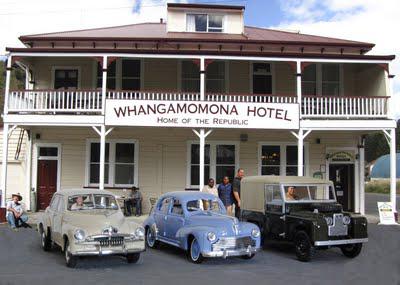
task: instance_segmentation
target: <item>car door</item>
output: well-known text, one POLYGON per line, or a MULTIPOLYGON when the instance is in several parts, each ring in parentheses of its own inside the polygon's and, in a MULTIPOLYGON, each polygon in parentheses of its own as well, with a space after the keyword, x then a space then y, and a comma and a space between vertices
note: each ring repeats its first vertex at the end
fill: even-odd
POLYGON ((266 226, 267 234, 279 238, 285 238, 285 223, 284 219, 285 219, 283 211, 283 200, 280 185, 265 185, 265 191, 266 203, 265 207, 266 219, 266 226))
POLYGON ((170 207, 171 199, 171 197, 166 197, 160 201, 155 210, 154 215, 155 222, 158 230, 158 236, 165 239, 167 236, 165 226, 166 221, 168 212, 170 207))
POLYGON ((59 195, 57 207, 55 213, 54 211, 53 220, 53 234, 54 234, 53 238, 56 243, 60 245, 63 241, 62 225, 63 219, 63 215, 65 210, 65 206, 64 197, 60 195, 59 195))
POLYGON ((59 201, 59 195, 55 194, 57 195, 54 195, 50 203, 49 207, 46 208, 47 220, 46 222, 48 227, 50 227, 51 236, 52 240, 55 240, 56 234, 54 231, 54 216, 57 210, 58 205, 59 201))
POLYGON ((167 214, 165 226, 167 237, 171 242, 175 243, 180 244, 180 240, 176 237, 176 234, 179 229, 184 226, 185 223, 183 207, 179 199, 173 197, 170 209, 167 214))

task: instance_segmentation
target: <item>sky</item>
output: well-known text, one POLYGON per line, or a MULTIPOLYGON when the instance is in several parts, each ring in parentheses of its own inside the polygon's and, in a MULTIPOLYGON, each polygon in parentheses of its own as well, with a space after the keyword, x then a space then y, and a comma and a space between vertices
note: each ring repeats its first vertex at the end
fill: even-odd
MULTIPOLYGON (((120 25, 144 22, 153 22, 166 17, 166 2, 184 2, 197 3, 245 5, 245 25, 294 30, 303 33, 376 43, 375 47, 369 54, 394 54, 400 58, 400 38, 395 27, 400 27, 400 0, 254 0, 167 0, 70 0, 66 1, 54 0, 0 0, 0 55, 4 55, 6 46, 18 47, 22 44, 17 40, 20 35, 120 25)), ((397 117, 400 118, 400 61, 398 57, 391 65, 390 73, 396 75, 393 81, 393 90, 397 117)))

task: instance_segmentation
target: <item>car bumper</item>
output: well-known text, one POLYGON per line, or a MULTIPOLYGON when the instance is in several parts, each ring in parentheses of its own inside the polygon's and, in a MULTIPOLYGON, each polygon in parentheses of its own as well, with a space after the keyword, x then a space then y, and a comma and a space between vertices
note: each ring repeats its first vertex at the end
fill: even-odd
POLYGON ((333 240, 319 241, 315 241, 314 244, 316 246, 333 246, 349 244, 361 243, 365 243, 368 242, 368 238, 361 238, 359 239, 351 239, 333 240))
POLYGON ((103 245, 90 243, 84 244, 86 243, 76 244, 75 247, 71 250, 71 254, 78 256, 91 256, 114 255, 124 255, 132 253, 139 253, 145 251, 145 246, 144 241, 136 241, 132 242, 126 242, 120 245, 103 245))
POLYGON ((232 256, 246 256, 246 255, 250 256, 253 254, 254 254, 260 250, 260 248, 256 247, 249 246, 249 247, 238 249, 228 249, 216 251, 204 252, 201 254, 205 257, 221 257, 226 258, 232 256))

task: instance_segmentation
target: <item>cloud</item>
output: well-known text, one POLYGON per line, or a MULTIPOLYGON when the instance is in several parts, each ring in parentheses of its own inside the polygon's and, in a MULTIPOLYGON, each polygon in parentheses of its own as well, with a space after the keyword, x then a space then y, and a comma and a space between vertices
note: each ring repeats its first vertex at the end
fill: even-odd
MULTIPOLYGON (((122 25, 144 22, 157 22, 161 18, 166 18, 166 6, 167 0, 115 0, 111 1, 107 0, 73 0, 65 1, 43 0, 11 0, 0 4, 0 33, 1 37, 0 46, 0 55, 5 55, 5 47, 19 47, 22 45, 17 38, 21 35, 62 31, 122 25)), ((169 2, 187 2, 182 0, 168 1, 169 2)))
POLYGON ((400 39, 397 35, 396 27, 400 27, 400 18, 398 14, 400 10, 400 1, 396 0, 385 0, 381 1, 371 0, 328 0, 324 1, 308 0, 281 0, 281 8, 284 15, 282 21, 277 28, 282 28, 295 30, 299 30, 304 33, 356 40, 375 43, 376 45, 369 54, 395 54, 397 58, 391 65, 390 74, 398 74, 394 79, 394 87, 395 105, 397 116, 400 119, 400 39))

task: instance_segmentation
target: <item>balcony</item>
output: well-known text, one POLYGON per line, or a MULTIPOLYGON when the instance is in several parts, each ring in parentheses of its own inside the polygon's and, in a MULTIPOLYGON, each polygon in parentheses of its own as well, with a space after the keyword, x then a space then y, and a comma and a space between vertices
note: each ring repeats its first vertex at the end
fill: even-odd
MULTIPOLYGON (((8 101, 8 114, 57 114, 98 115, 102 113, 102 93, 98 90, 79 90, 69 91, 47 90, 23 90, 19 91, 10 91, 8 101)), ((312 96, 307 95, 302 97, 301 108, 301 118, 319 119, 384 118, 388 117, 388 101, 389 97, 382 96, 312 96)), ((108 91, 106 95, 106 99, 147 100, 174 101, 200 101, 200 93, 194 93, 151 91, 108 91)), ((234 94, 221 94, 207 93, 205 96, 205 101, 216 102, 236 102, 259 103, 277 103, 284 104, 297 103, 297 97, 294 95, 270 95, 234 94)))

